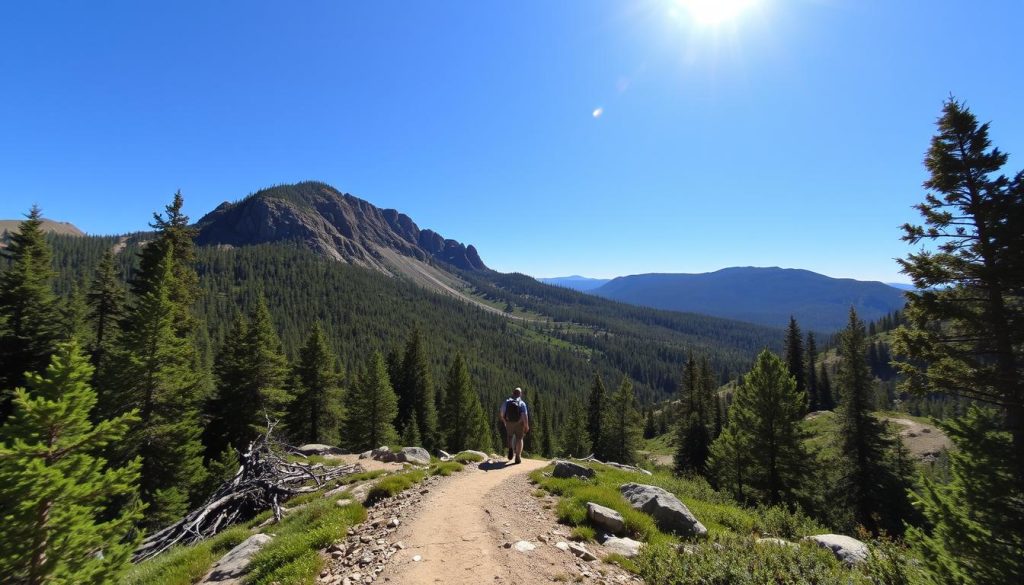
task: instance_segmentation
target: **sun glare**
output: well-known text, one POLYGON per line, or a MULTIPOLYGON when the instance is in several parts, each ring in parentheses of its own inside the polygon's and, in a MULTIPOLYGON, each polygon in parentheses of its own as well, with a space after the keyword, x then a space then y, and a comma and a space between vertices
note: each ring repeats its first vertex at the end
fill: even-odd
POLYGON ((756 0, 676 0, 697 24, 704 26, 716 26, 733 20, 739 17, 758 1, 756 0))

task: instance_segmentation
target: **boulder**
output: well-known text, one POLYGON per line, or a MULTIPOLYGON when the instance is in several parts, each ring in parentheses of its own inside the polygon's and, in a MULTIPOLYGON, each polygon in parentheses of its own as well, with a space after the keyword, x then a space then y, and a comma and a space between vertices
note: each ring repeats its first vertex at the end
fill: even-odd
POLYGON ((594 477, 596 473, 593 469, 571 462, 563 460, 556 460, 554 463, 554 469, 552 473, 553 477, 560 478, 571 478, 573 477, 588 478, 594 477))
POLYGON ((602 543, 606 550, 610 553, 618 554, 628 558, 637 556, 643 543, 627 538, 610 537, 602 543))
POLYGON ((590 561, 597 560, 597 557, 587 549, 584 545, 577 543, 567 543, 570 551, 576 556, 585 561, 590 561))
POLYGON ((628 483, 620 487, 620 491, 630 503, 633 508, 640 510, 652 516, 660 529, 666 532, 673 532, 685 536, 706 536, 707 530, 682 502, 671 493, 659 487, 644 484, 628 483))
POLYGON ((429 465, 431 461, 429 453, 423 447, 404 447, 396 454, 395 461, 403 463, 411 463, 421 465, 429 465))
POLYGON ((394 461, 395 455, 388 446, 382 446, 378 448, 371 451, 370 456, 373 459, 385 462, 389 462, 394 461))
POLYGON ((625 525, 623 517, 617 511, 592 502, 587 502, 587 517, 593 524, 612 534, 622 534, 625 530, 625 525))
POLYGON ((371 458, 373 454, 373 450, 369 450, 363 452, 359 454, 358 459, 366 459, 371 458))
POLYGON ((455 456, 464 455, 472 455, 480 458, 480 462, 485 461, 490 457, 487 454, 480 451, 472 450, 464 450, 460 452, 455 456))
POLYGON ((330 454, 337 455, 344 454, 343 450, 337 447, 323 444, 306 444, 295 448, 297 452, 307 456, 314 455, 323 455, 330 454))
POLYGON ((796 543, 779 538, 773 537, 765 537, 761 538, 757 538, 755 542, 757 544, 763 544, 776 546, 799 547, 796 543))
POLYGON ((211 570, 200 584, 236 585, 242 583, 242 579, 248 571, 248 566, 251 559, 256 553, 272 540, 272 536, 265 534, 254 534, 233 548, 214 564, 211 570))
POLYGON ((453 456, 445 451, 440 449, 438 449, 437 455, 440 461, 445 462, 453 460, 453 456))
POLYGON ((603 464, 617 469, 627 471, 641 473, 648 476, 653 476, 652 472, 638 467, 614 462, 606 462, 603 464))
POLYGON ((805 540, 809 540, 824 548, 828 548, 839 560, 850 566, 865 562, 868 558, 869 550, 865 543, 849 536, 833 534, 822 534, 805 537, 805 540))

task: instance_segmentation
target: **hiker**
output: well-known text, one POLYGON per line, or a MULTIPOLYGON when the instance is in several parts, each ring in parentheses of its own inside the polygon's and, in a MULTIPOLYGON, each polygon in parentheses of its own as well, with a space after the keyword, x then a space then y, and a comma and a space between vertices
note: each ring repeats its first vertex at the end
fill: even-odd
POLYGON ((522 399, 522 389, 517 387, 513 391, 512 396, 505 401, 499 411, 500 418, 504 424, 508 441, 508 460, 515 459, 515 463, 521 463, 521 457, 525 434, 529 432, 529 419, 527 405, 522 399))

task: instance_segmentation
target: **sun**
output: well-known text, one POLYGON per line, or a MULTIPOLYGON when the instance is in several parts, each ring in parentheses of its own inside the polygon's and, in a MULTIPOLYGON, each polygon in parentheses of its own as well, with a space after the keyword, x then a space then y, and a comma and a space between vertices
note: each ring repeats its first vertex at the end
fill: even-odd
POLYGON ((694 21, 701 26, 717 26, 736 19, 754 5, 759 0, 675 0, 679 5, 686 10, 694 21))

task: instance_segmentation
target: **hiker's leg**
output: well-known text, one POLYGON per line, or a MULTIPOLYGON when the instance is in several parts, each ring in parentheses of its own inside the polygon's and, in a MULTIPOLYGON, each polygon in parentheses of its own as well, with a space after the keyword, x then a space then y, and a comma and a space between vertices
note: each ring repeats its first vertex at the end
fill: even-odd
POLYGON ((521 457, 524 445, 524 433, 521 431, 516 434, 516 438, 515 453, 517 459, 521 457))

